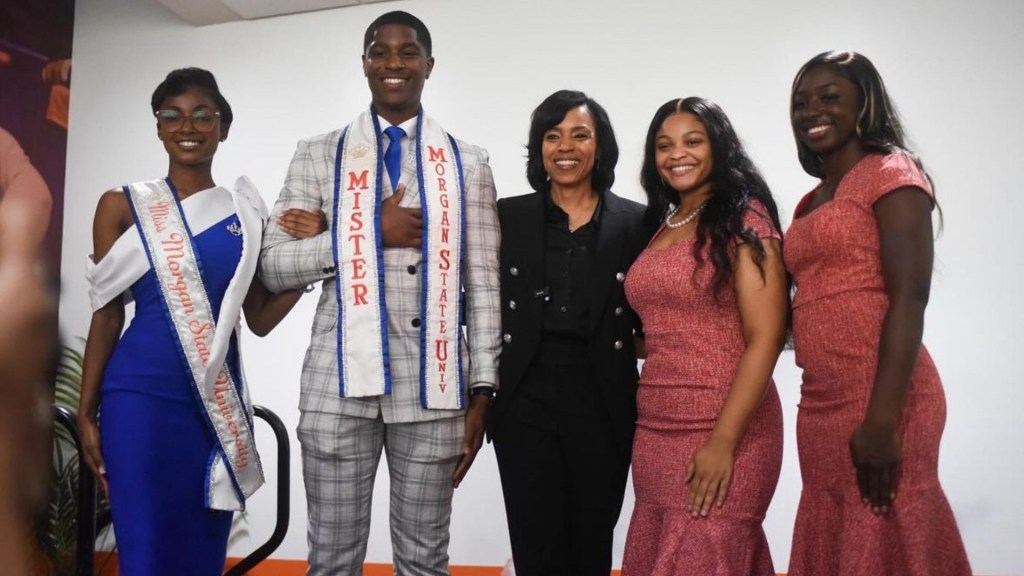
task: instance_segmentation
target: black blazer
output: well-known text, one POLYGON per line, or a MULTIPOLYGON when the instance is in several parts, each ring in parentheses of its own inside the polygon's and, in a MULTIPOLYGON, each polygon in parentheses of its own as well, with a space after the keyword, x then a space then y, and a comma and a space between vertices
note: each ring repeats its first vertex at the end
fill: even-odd
MULTIPOLYGON (((610 415, 616 437, 625 455, 630 455, 636 418, 637 362, 634 341, 634 329, 639 327, 639 320, 627 303, 624 291, 624 278, 630 266, 646 245, 653 231, 644 221, 644 206, 609 192, 603 193, 596 255, 591 272, 589 307, 590 327, 588 346, 597 377, 601 396, 610 415)), ((544 298, 542 292, 546 285, 544 256, 545 204, 543 192, 499 199, 498 210, 502 233, 500 259, 503 345, 499 365, 499 389, 489 416, 491 434, 505 409, 515 399, 516 391, 535 355, 541 342, 544 298)))

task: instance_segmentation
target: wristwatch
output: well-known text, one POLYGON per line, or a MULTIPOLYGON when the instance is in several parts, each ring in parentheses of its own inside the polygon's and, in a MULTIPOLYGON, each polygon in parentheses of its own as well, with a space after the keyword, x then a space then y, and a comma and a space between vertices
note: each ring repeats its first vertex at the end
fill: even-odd
POLYGON ((493 403, 495 396, 495 391, 494 386, 484 385, 474 387, 470 390, 469 395, 472 398, 481 395, 488 397, 490 403, 493 403))

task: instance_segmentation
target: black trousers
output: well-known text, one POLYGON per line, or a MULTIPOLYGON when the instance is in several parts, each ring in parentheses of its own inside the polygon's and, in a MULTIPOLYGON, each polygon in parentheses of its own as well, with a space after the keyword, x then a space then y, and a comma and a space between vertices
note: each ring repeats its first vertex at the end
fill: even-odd
POLYGON ((600 396, 592 364, 583 341, 547 340, 517 389, 494 433, 494 444, 504 496, 514 562, 517 576, 608 576, 610 572, 613 531, 621 510, 629 464, 628 457, 615 442, 608 414, 600 396))

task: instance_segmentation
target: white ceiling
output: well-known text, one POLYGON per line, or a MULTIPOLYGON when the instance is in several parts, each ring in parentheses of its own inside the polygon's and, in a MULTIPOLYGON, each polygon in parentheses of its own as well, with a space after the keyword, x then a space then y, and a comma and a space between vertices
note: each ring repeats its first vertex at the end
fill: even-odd
POLYGON ((316 10, 381 2, 390 0, 158 0, 164 5, 184 20, 197 26, 283 15, 316 10))

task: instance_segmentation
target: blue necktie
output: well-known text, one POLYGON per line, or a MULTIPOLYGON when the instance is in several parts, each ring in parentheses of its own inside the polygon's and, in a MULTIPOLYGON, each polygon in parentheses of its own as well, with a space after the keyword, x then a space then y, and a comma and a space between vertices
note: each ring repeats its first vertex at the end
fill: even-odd
POLYGON ((406 134, 402 128, 396 126, 392 126, 385 129, 384 132, 389 138, 389 143, 384 155, 384 164, 388 174, 391 184, 392 192, 397 191, 398 184, 401 174, 401 140, 406 134))

